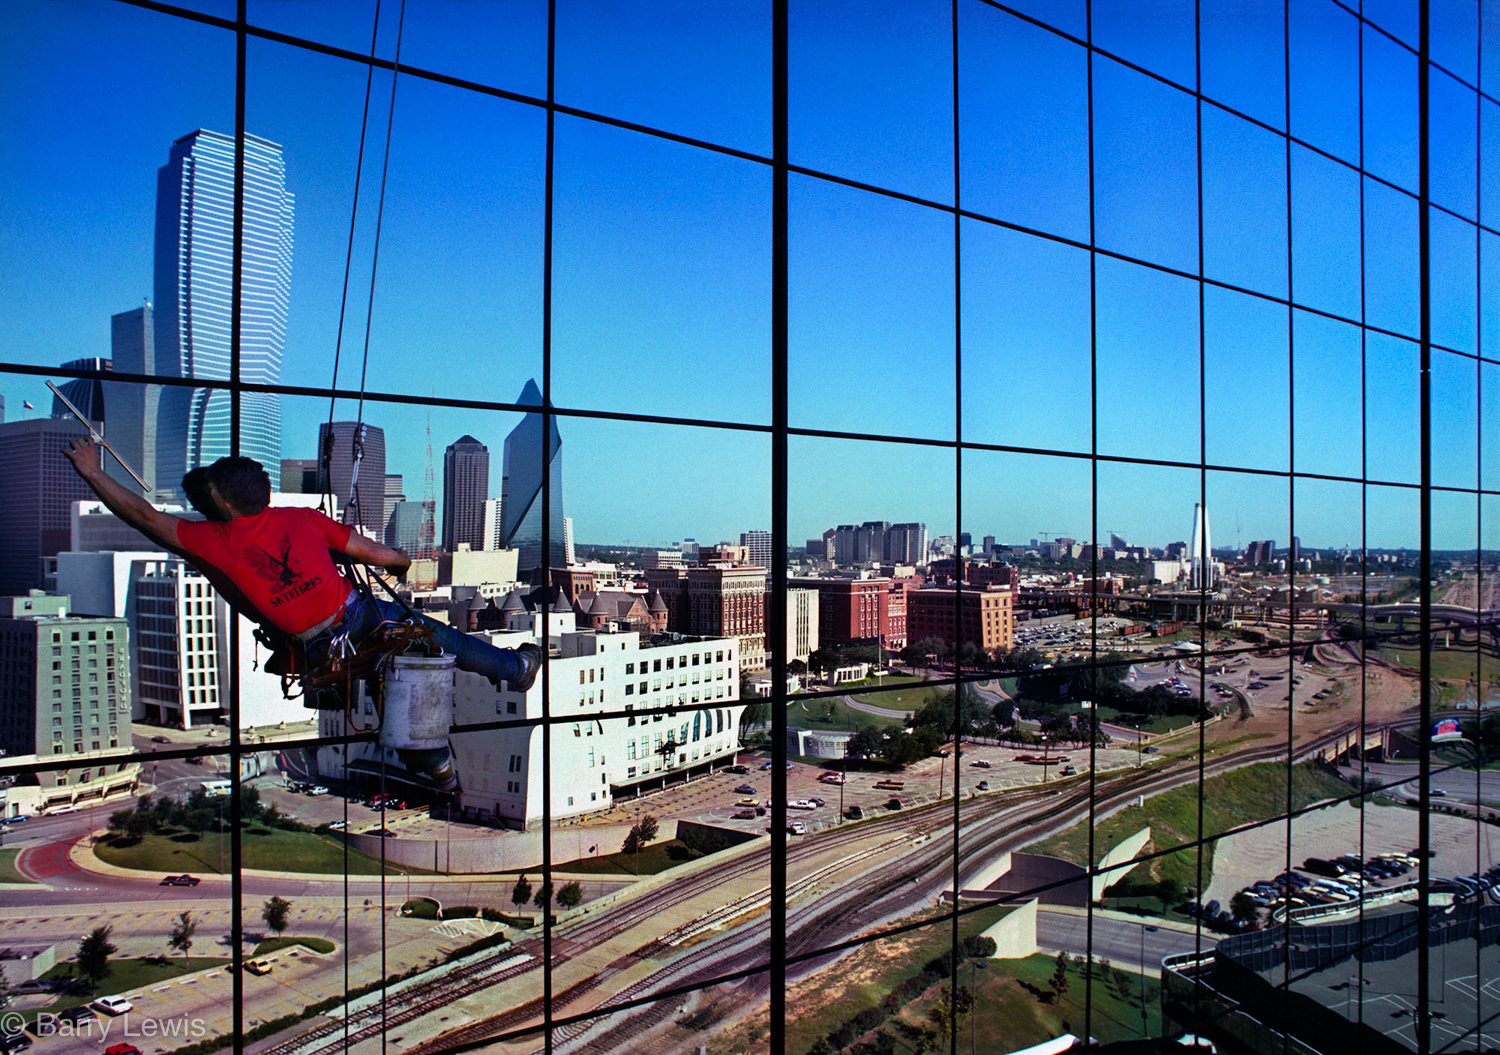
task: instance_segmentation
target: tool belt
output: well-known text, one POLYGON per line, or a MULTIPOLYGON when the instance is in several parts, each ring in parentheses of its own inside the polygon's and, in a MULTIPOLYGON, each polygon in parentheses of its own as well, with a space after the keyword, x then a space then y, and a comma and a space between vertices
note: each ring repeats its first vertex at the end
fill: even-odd
MULTIPOLYGON (((433 630, 428 624, 415 620, 408 622, 386 622, 357 643, 345 642, 346 647, 321 649, 323 660, 316 664, 309 663, 307 643, 294 637, 274 636, 263 627, 256 628, 256 636, 272 652, 264 665, 265 671, 282 677, 284 695, 292 699, 291 686, 298 683, 312 702, 308 705, 322 708, 324 701, 336 709, 343 709, 344 702, 332 703, 328 693, 318 693, 311 690, 340 688, 372 675, 386 656, 405 651, 413 646, 430 642, 433 630)), ((333 634, 333 627, 324 632, 333 634)))

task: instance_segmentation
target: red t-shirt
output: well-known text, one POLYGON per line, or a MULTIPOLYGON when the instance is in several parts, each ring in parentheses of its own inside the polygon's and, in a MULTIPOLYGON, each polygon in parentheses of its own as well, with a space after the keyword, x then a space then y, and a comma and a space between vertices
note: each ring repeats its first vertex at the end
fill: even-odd
POLYGON ((345 601, 351 586, 339 573, 329 550, 343 550, 352 530, 315 510, 302 507, 269 507, 258 514, 237 517, 227 522, 179 521, 177 528, 178 543, 189 555, 222 570, 251 602, 281 630, 295 635, 332 616, 345 601))

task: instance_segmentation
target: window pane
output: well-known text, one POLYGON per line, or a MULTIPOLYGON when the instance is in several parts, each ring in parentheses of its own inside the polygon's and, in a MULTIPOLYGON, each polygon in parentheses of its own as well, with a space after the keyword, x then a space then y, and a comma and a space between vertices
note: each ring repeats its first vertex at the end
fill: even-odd
POLYGON ((937 211, 808 178, 795 178, 790 185, 789 258, 790 419, 795 426, 894 435, 952 437, 953 262, 951 217, 937 211), (878 379, 878 384, 847 386, 838 400, 827 400, 825 385, 830 377, 878 379), (922 398, 902 404, 900 415, 890 415, 889 392, 922 393, 922 398))
POLYGON ((1416 338, 1419 328, 1418 301, 1418 214, 1415 200, 1368 178, 1365 182, 1365 289, 1366 323, 1416 338))
POLYGON ((1430 12, 1431 57, 1433 62, 1444 67, 1472 85, 1478 80, 1479 72, 1478 36, 1480 4, 1475 0, 1455 0, 1455 2, 1436 5, 1430 12))
POLYGON ((1434 70, 1430 80, 1430 130, 1429 158, 1432 202, 1472 219, 1476 213, 1476 180, 1478 157, 1477 94, 1449 76, 1434 70))
POLYGON ((1415 55, 1378 32, 1366 27, 1363 41, 1363 67, 1365 71, 1363 107, 1365 117, 1364 136, 1364 166, 1368 172, 1414 193, 1417 189, 1419 161, 1418 147, 1417 66, 1415 55))
POLYGON ((1365 339, 1365 399, 1366 471, 1369 479, 1416 484, 1420 478, 1419 456, 1420 448, 1420 363, 1418 347, 1413 343, 1369 332, 1365 339))
POLYGON ((981 223, 968 223, 964 229, 963 288, 964 435, 967 441, 1088 451, 1091 441, 1089 286, 1089 259, 1086 251, 981 223))
POLYGON ((1273 5, 1242 4, 1234 0, 1212 0, 1199 6, 1199 39, 1202 50, 1202 91, 1207 97, 1281 130, 1285 122, 1285 19, 1283 11, 1273 5))
POLYGON ((1095 62, 1095 202, 1098 245, 1102 247, 1188 272, 1197 271, 1196 129, 1192 97, 1112 62, 1095 62))
POLYGON ((1354 165, 1360 158, 1359 116, 1360 94, 1359 69, 1359 24, 1356 16, 1330 0, 1313 0, 1288 5, 1291 65, 1290 77, 1292 134, 1354 165))
POLYGON ((1434 208, 1431 213, 1429 233, 1432 256, 1432 338, 1434 343, 1463 351, 1475 352, 1477 336, 1477 230, 1474 225, 1454 218, 1434 208))
POLYGON ((1086 55, 1084 48, 986 5, 975 3, 961 7, 960 110, 962 200, 966 209, 1081 241, 1088 240, 1088 185, 1086 55))
POLYGON ((1097 362, 1098 450, 1106 453, 1194 462, 1200 457, 1199 418, 1199 346, 1197 286, 1193 281, 1101 257, 1097 263, 1097 362), (1155 408, 1158 413, 1141 413, 1145 408, 1155 408))
MULTIPOLYGON (((171 218, 171 199, 158 196, 174 186, 169 158, 175 142, 198 129, 234 132, 234 36, 229 32, 127 6, 105 6, 81 20, 67 6, 27 4, 6 9, 7 54, 0 90, 8 100, 47 99, 47 106, 12 105, 1 108, 0 127, 8 142, 29 144, 26 151, 6 151, 0 162, 0 183, 7 206, 0 227, 0 286, 10 303, 29 307, 9 314, 0 331, 7 361, 53 365, 87 356, 108 357, 108 316, 138 307, 146 298, 164 306, 166 289, 154 294, 157 214, 171 218), (58 71, 73 69, 133 69, 136 73, 102 92, 90 77, 59 77, 58 71), (64 170, 33 163, 41 156, 72 158, 64 170)), ((203 162, 205 174, 232 170, 234 144, 214 140, 213 160, 203 162)), ((186 373, 227 378, 227 362, 211 367, 186 357, 186 373)), ((220 301, 216 288, 203 289, 205 312, 220 301)), ((210 224, 198 230, 204 238, 221 236, 210 224)), ((166 373, 182 374, 176 355, 166 373)))
POLYGON ((1206 461, 1212 464, 1283 470, 1288 467, 1289 447, 1287 316, 1285 306, 1209 286, 1205 291, 1204 337, 1206 461))
POLYGON ((1285 139, 1213 107, 1203 108, 1203 232, 1205 277, 1284 298, 1287 285, 1287 203, 1285 139))
POLYGON ((1361 416, 1359 408, 1361 347, 1359 328, 1298 310, 1293 318, 1293 419, 1294 439, 1293 466, 1301 472, 1359 477, 1361 473, 1361 416))
POLYGON ((616 118, 769 156, 770 152, 770 99, 771 23, 770 4, 758 2, 712 5, 680 3, 623 7, 565 3, 558 6, 556 95, 559 102, 616 118))
POLYGON ((1435 486, 1477 487, 1478 393, 1477 362, 1473 359, 1434 349, 1431 355, 1431 419, 1432 481, 1435 486))
POLYGON ((936 201, 952 202, 952 32, 949 5, 930 0, 910 4, 873 6, 858 0, 810 3, 803 0, 791 6, 789 17, 790 55, 789 115, 790 157, 793 164, 936 201))
POLYGON ((770 415, 765 390, 769 366, 769 232, 763 221, 769 209, 770 173, 764 167, 630 132, 566 118, 557 127, 554 236, 553 339, 556 398, 561 404, 687 416, 763 421, 770 415), (715 385, 682 384, 684 365, 703 361, 711 348, 716 378, 715 385), (732 388, 743 396, 727 405, 719 396, 732 388))
POLYGON ((1500 365, 1483 360, 1479 365, 1479 413, 1478 430, 1481 477, 1480 486, 1490 491, 1500 491, 1500 365))
POLYGON ((1353 320, 1360 319, 1360 229, 1359 176, 1356 171, 1300 146, 1292 146, 1292 278, 1293 300, 1302 305, 1332 312, 1353 320))
POLYGON ((1097 47, 1189 88, 1195 85, 1194 5, 1183 0, 1163 0, 1145 5, 1130 3, 1126 0, 1101 0, 1091 4, 1092 42, 1097 47))

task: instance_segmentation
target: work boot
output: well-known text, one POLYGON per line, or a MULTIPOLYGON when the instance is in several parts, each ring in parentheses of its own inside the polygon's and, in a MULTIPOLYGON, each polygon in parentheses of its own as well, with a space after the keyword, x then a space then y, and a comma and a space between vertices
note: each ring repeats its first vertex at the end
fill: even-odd
POLYGON ((534 643, 527 642, 516 649, 517 657, 523 668, 521 675, 509 682, 511 690, 524 693, 532 687, 542 667, 543 655, 539 646, 534 643))

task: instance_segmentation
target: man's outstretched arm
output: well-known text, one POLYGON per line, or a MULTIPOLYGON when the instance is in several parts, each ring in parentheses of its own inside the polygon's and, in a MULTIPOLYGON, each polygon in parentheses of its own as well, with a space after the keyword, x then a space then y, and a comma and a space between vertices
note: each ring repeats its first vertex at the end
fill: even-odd
POLYGON ((347 542, 342 549, 343 553, 361 563, 372 566, 382 568, 393 573, 399 578, 404 577, 411 564, 410 556, 403 550, 390 547, 361 535, 358 531, 351 531, 347 542))
POLYGON ((104 472, 99 448, 91 439, 80 437, 73 440, 63 452, 89 487, 108 508, 123 520, 167 547, 175 550, 179 547, 177 531, 178 518, 157 509, 143 497, 132 492, 104 472))

